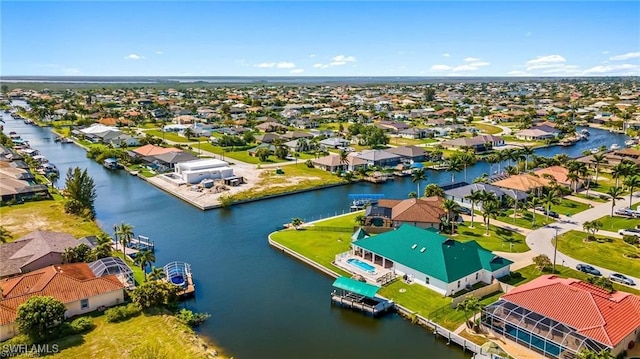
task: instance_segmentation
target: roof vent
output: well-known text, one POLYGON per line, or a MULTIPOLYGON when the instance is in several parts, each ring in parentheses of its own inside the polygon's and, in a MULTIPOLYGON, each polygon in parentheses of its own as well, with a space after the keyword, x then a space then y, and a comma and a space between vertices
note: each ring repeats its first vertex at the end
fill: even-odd
POLYGON ((425 246, 424 248, 423 246, 420 251, 422 253, 424 253, 426 250, 425 246))
POLYGON ((416 249, 417 248, 417 244, 413 244, 411 247, 411 249, 416 249))

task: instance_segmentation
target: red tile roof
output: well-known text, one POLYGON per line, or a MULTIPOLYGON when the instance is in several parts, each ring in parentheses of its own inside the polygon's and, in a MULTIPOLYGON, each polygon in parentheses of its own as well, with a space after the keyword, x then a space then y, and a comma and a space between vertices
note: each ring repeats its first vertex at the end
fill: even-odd
POLYGON ((175 152, 182 152, 182 150, 175 148, 166 148, 149 144, 147 144, 132 151, 142 156, 152 156, 175 152))
POLYGON ((518 287, 502 297, 503 299, 567 325, 575 329, 578 333, 609 346, 614 347, 618 344, 628 335, 640 327, 640 297, 627 293, 618 291, 610 293, 600 288, 576 279, 565 279, 552 275, 545 275, 518 287))
POLYGON ((443 208, 443 199, 436 196, 424 197, 419 199, 415 198, 403 200, 381 199, 378 204, 379 207, 391 208, 391 219, 397 221, 408 222, 431 223, 440 223, 440 218, 445 215, 445 211, 443 208))
POLYGON ((13 322, 16 317, 17 308, 33 296, 52 296, 65 304, 99 295, 105 293, 124 289, 123 285, 114 274, 101 277, 96 277, 86 263, 74 263, 76 264, 54 265, 19 276, 6 279, 0 282, 2 290, 2 297, 0 301, 0 326, 13 322))

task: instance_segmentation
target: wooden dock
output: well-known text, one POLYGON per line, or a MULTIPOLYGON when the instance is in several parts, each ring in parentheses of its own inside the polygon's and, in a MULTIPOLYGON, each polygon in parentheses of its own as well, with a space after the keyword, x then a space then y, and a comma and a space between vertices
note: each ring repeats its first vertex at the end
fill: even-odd
POLYGON ((195 285, 193 282, 192 275, 189 273, 187 276, 187 284, 184 290, 178 292, 178 296, 180 299, 184 299, 192 297, 196 296, 195 295, 195 285))

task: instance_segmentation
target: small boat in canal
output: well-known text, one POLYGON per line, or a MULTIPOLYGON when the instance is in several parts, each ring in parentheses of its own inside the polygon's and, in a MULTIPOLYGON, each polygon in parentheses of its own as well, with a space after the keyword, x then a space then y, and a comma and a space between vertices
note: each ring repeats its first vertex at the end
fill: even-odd
POLYGON ((118 162, 116 158, 108 158, 103 161, 103 166, 108 169, 113 170, 117 170, 123 167, 118 163, 118 162))
POLYGON ((616 150, 620 149, 620 146, 617 144, 615 143, 611 145, 610 148, 612 150, 616 150))

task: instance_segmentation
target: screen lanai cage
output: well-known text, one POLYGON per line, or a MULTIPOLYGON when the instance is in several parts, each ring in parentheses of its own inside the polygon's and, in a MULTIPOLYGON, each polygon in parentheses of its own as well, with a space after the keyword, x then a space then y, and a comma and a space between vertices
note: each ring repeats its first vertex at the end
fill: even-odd
POLYGON ((166 277, 167 281, 171 283, 179 286, 185 288, 190 284, 191 278, 191 268, 189 264, 185 262, 176 261, 167 264, 163 267, 166 277))
POLYGON ((88 264, 90 268, 96 277, 114 274, 126 288, 131 288, 135 287, 135 281, 132 270, 120 257, 108 257, 100 259, 88 264))
POLYGON ((574 328, 545 316, 527 309, 505 300, 500 300, 482 309, 482 324, 494 331, 497 335, 502 335, 545 356, 552 358, 575 358, 576 354, 585 349, 597 352, 606 349, 611 349, 609 346, 587 337, 577 332, 574 328))

